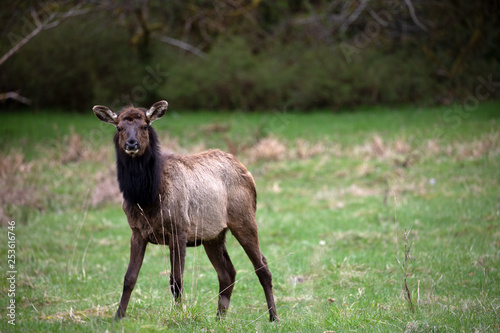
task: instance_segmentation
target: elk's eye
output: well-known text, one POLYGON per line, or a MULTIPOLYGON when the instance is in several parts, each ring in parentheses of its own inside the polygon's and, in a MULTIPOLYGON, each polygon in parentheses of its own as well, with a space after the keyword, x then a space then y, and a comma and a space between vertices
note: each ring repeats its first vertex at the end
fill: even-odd
POLYGON ((148 129, 149 125, 147 124, 146 123, 143 127, 144 130, 148 129))
POLYGON ((116 126, 117 131, 120 132, 122 129, 120 126, 116 126))

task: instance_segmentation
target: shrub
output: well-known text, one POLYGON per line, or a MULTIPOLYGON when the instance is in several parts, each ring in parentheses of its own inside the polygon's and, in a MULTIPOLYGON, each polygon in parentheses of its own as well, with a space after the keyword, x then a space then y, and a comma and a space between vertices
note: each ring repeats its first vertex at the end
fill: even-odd
POLYGON ((171 70, 171 77, 161 91, 166 96, 175 101, 177 107, 191 109, 219 109, 266 110, 290 107, 301 110, 328 108, 336 109, 360 105, 414 103, 419 103, 433 98, 439 90, 438 85, 424 59, 402 53, 386 54, 382 51, 371 49, 364 50, 355 62, 347 63, 340 49, 336 46, 320 46, 312 47, 304 43, 297 43, 265 49, 255 53, 242 38, 220 39, 210 53, 208 59, 182 59, 171 70))

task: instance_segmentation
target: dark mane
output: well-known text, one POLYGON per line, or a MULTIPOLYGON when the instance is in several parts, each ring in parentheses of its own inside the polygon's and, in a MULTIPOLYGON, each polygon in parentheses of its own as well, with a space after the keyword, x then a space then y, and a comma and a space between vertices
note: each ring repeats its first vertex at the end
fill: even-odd
POLYGON ((133 205, 139 204, 142 207, 146 207, 155 203, 158 199, 158 189, 161 181, 162 163, 158 137, 154 129, 150 126, 148 129, 149 133, 149 144, 144 154, 140 156, 132 157, 128 156, 119 146, 118 141, 118 132, 115 134, 114 139, 117 161, 117 177, 120 190, 123 194, 124 199, 129 203, 133 205))

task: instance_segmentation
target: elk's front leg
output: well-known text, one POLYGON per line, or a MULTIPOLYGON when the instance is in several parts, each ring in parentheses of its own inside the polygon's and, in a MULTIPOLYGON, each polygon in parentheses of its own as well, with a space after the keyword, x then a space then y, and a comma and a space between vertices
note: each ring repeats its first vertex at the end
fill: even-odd
POLYGON ((126 312, 127 307, 130 299, 131 293, 135 286, 144 257, 147 241, 144 240, 141 235, 140 232, 133 230, 131 238, 131 242, 130 257, 129 265, 124 279, 123 291, 120 303, 116 314, 115 319, 120 319, 124 317, 126 312))
POLYGON ((185 232, 178 232, 171 235, 169 243, 170 257, 171 266, 170 283, 171 291, 176 301, 180 302, 183 290, 183 274, 185 262, 187 236, 185 232))

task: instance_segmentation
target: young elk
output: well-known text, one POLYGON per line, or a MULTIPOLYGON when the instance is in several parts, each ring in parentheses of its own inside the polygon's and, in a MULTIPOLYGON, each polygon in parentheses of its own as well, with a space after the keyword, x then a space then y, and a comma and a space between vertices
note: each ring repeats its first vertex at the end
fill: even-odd
POLYGON ((184 156, 160 152, 157 134, 150 124, 164 115, 169 105, 165 100, 154 104, 149 110, 130 107, 123 109, 118 115, 105 106, 94 106, 93 111, 99 120, 112 124, 117 128, 114 138, 117 162, 117 179, 124 199, 122 206, 132 230, 130 260, 124 280, 123 291, 116 318, 124 318, 132 291, 136 283, 148 243, 169 245, 171 266, 170 287, 176 301, 180 301, 183 290, 183 274, 185 261, 186 247, 203 245, 209 259, 217 272, 219 283, 218 317, 224 316, 228 308, 235 281, 236 272, 227 252, 225 244, 225 236, 228 229, 239 242, 250 259, 264 291, 271 321, 278 321, 272 290, 272 277, 265 258, 260 251, 256 220, 256 190, 254 181, 249 171, 233 156, 218 150, 210 150, 199 154, 184 156))

